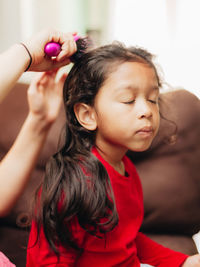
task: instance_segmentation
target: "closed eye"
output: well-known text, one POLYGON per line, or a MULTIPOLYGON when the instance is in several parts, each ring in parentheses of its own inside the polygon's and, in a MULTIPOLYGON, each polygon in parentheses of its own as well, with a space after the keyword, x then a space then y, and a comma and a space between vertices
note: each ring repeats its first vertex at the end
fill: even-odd
POLYGON ((130 101, 124 102, 122 103, 124 104, 133 104, 135 101, 135 99, 130 101))
POLYGON ((157 100, 153 100, 149 99, 148 101, 154 104, 157 104, 159 102, 157 100))

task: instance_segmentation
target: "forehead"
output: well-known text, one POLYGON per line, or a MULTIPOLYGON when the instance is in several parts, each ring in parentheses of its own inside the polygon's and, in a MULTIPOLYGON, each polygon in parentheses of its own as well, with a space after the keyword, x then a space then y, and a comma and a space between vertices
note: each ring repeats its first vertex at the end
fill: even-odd
POLYGON ((104 85, 113 86, 121 88, 135 87, 136 88, 158 88, 158 79, 155 71, 153 67, 152 67, 146 63, 136 62, 127 62, 119 64, 114 70, 113 68, 110 74, 108 72, 107 78, 104 84, 104 85))

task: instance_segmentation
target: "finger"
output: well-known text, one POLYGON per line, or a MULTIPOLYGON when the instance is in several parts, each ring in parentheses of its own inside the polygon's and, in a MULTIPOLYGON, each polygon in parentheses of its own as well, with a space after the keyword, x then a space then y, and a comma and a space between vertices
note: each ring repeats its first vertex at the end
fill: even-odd
POLYGON ((36 74, 33 80, 33 84, 34 82, 37 86, 38 82, 39 84, 41 80, 45 77, 46 73, 47 72, 41 72, 37 74, 36 74))
POLYGON ((68 75, 68 73, 63 73, 59 79, 57 83, 58 85, 63 87, 65 81, 68 75))
POLYGON ((42 78, 38 83, 38 88, 41 92, 42 91, 49 85, 50 87, 53 82, 54 82, 56 74, 55 72, 45 72, 44 76, 42 78))
POLYGON ((64 83, 67 77, 67 73, 63 73, 58 79, 56 83, 56 88, 55 88, 59 94, 61 92, 62 94, 62 88, 63 90, 64 83))
POLYGON ((50 41, 51 42, 56 42, 60 43, 61 47, 61 51, 57 57, 56 56, 56 61, 60 62, 66 59, 67 58, 69 58, 72 54, 76 52, 77 48, 76 46, 76 42, 74 41, 74 37, 77 33, 78 32, 68 33, 63 33, 56 31, 54 31, 51 36, 50 41))
POLYGON ((61 46, 61 47, 66 43, 69 41, 73 41, 74 39, 73 34, 71 33, 65 33, 59 32, 55 32, 53 36, 52 37, 52 41, 54 42, 58 42, 61 46))
POLYGON ((57 74, 59 70, 59 68, 55 68, 55 69, 47 71, 46 73, 47 75, 53 77, 51 78, 55 78, 55 77, 57 74))
POLYGON ((38 72, 32 80, 30 85, 28 89, 28 93, 32 93, 36 92, 40 82, 43 78, 45 75, 45 73, 44 72, 40 72, 39 74, 38 72))
POLYGON ((63 45, 61 50, 59 54, 56 58, 56 61, 59 62, 65 60, 66 58, 70 59, 69 58, 71 54, 71 43, 69 40, 67 43, 66 41, 63 45))
POLYGON ((65 34, 61 34, 60 37, 60 43, 63 45, 66 41, 70 40, 68 41, 74 41, 74 37, 73 33, 63 33, 65 34))
POLYGON ((70 57, 71 56, 77 51, 77 46, 75 41, 71 42, 70 41, 69 48, 69 53, 68 51, 70 57))
POLYGON ((41 93, 45 91, 44 90, 49 88, 51 85, 51 83, 53 83, 55 79, 56 75, 57 72, 55 71, 56 72, 50 71, 52 72, 48 71, 50 72, 43 72, 41 75, 41 76, 36 77, 35 84, 35 90, 41 93), (49 85, 49 86, 46 85, 50 84, 49 85))
POLYGON ((68 73, 63 73, 60 79, 63 81, 65 81, 68 75, 68 73))
POLYGON ((73 36, 71 35, 70 34, 69 38, 64 41, 61 47, 61 51, 57 57, 57 61, 60 61, 64 59, 65 58, 69 58, 71 55, 75 53, 77 49, 76 42, 74 40, 73 36))
POLYGON ((52 69, 60 68, 67 65, 71 63, 70 59, 69 58, 65 58, 58 61, 57 57, 56 59, 53 59, 51 65, 52 63, 51 68, 52 69))

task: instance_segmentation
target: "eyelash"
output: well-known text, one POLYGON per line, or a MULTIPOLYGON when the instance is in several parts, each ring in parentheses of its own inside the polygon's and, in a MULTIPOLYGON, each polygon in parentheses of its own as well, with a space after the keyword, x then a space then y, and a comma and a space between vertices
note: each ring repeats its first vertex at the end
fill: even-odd
MULTIPOLYGON (((132 104, 136 101, 134 100, 130 100, 132 101, 124 102, 124 104, 132 104)), ((157 100, 147 100, 153 104, 157 104, 157 100)))
POLYGON ((136 101, 135 100, 131 100, 133 101, 124 102, 124 104, 132 104, 136 101))
POLYGON ((149 100, 149 102, 151 102, 153 104, 157 104, 157 101, 155 100, 149 100))

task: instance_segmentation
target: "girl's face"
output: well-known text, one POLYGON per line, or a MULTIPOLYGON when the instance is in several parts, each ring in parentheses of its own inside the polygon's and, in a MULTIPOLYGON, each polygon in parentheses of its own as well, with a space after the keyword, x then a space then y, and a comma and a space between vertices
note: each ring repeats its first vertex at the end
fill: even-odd
POLYGON ((123 155, 127 150, 138 151, 143 151, 149 148, 159 128, 159 118, 160 120, 158 102, 159 92, 158 81, 154 69, 146 64, 134 62, 126 62, 120 64, 116 71, 112 72, 107 79, 104 84, 99 90, 96 96, 94 104, 94 108, 97 126, 96 145, 102 152, 108 154, 111 150, 113 155, 123 155))

